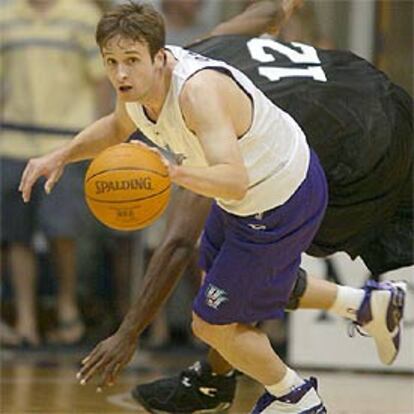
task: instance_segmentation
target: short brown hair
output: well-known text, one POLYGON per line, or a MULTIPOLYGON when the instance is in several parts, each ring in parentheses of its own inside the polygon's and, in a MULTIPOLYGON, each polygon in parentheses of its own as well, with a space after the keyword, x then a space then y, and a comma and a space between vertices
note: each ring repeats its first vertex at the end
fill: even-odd
POLYGON ((101 50, 110 39, 117 35, 135 41, 145 41, 148 45, 151 57, 153 58, 157 52, 165 46, 165 24, 162 15, 154 9, 154 7, 147 3, 130 1, 129 3, 119 5, 104 14, 98 23, 96 31, 96 41, 101 50))

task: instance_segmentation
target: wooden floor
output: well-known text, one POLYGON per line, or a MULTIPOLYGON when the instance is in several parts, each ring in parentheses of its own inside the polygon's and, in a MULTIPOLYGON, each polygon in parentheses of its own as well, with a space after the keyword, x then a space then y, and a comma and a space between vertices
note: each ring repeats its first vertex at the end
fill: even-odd
MULTIPOLYGON (((57 414, 72 413, 78 414, 125 413, 145 413, 144 409, 133 401, 129 395, 129 391, 136 383, 158 378, 165 374, 170 374, 192 362, 199 355, 182 352, 155 354, 142 352, 138 354, 117 385, 102 393, 96 393, 94 385, 79 386, 75 379, 79 360, 87 352, 23 352, 1 351, 1 376, 0 401, 1 413, 13 414, 38 413, 44 414, 49 413, 57 414)), ((320 390, 330 414, 414 414, 414 377, 406 375, 333 372, 313 372, 319 378, 320 390)), ((261 387, 243 376, 240 380, 236 400, 229 413, 248 413, 261 391, 261 387)), ((306 377, 310 372, 300 372, 306 377)))

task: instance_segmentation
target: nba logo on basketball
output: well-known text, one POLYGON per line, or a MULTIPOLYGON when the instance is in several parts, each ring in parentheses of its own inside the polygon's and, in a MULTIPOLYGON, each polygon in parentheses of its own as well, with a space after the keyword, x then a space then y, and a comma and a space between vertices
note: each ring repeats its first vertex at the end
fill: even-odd
POLYGON ((210 307, 216 309, 222 304, 228 301, 227 293, 223 290, 211 284, 210 283, 206 291, 206 304, 210 307))

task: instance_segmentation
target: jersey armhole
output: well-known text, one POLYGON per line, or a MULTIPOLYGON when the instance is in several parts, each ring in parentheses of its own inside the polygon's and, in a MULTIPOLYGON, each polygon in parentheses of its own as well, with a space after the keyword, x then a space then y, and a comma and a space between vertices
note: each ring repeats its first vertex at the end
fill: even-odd
POLYGON ((249 127, 242 135, 237 137, 238 140, 240 140, 248 134, 252 127, 254 118, 255 110, 254 100, 251 94, 233 75, 230 70, 224 67, 216 66, 206 66, 199 69, 190 75, 185 81, 183 85, 195 75, 200 72, 207 69, 210 70, 214 70, 223 74, 231 78, 238 87, 246 94, 250 101, 252 106, 252 117, 251 122, 249 127))

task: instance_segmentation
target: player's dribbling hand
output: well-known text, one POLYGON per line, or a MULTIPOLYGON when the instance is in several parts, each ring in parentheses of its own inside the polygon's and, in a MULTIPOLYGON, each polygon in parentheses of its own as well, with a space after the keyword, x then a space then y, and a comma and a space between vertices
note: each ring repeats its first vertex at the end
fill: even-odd
POLYGON ((100 376, 97 386, 97 392, 101 392, 105 387, 114 385, 121 370, 131 359, 136 349, 137 345, 136 338, 118 331, 115 334, 102 341, 94 348, 90 354, 81 361, 82 366, 76 376, 81 385, 84 385, 95 376, 100 376))
POLYGON ((158 148, 151 146, 148 145, 141 141, 137 140, 131 140, 130 143, 142 146, 155 153, 161 158, 161 160, 168 169, 170 164, 169 161, 165 156, 158 148))
POLYGON ((42 176, 46 177, 46 181, 44 187, 46 193, 49 194, 55 184, 59 179, 63 172, 64 164, 62 157, 55 153, 51 153, 41 157, 30 159, 25 168, 22 175, 19 187, 18 189, 22 194, 23 201, 26 203, 30 200, 32 189, 37 180, 42 176))

